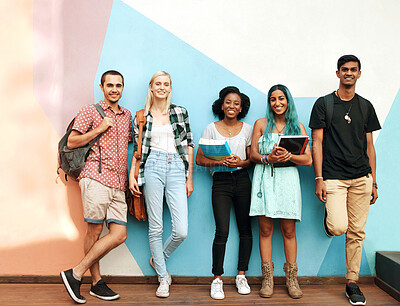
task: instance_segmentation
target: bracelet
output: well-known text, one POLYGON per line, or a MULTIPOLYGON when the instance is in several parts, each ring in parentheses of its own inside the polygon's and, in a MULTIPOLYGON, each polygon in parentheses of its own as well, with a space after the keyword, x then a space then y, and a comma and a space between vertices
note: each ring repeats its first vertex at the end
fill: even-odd
POLYGON ((264 161, 265 155, 262 155, 261 158, 261 163, 264 164, 265 164, 265 159, 264 161))
POLYGON ((262 164, 269 165, 270 164, 268 160, 268 155, 262 155, 261 160, 262 164))
POLYGON ((377 183, 373 183, 372 186, 372 187, 376 187, 374 188, 378 189, 378 187, 377 183))
POLYGON ((321 177, 315 177, 315 180, 323 179, 323 177, 319 176, 321 177))

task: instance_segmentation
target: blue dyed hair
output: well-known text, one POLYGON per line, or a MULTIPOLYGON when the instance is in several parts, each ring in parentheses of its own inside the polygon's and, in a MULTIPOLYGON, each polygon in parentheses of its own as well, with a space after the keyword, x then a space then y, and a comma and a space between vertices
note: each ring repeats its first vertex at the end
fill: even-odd
POLYGON ((268 103, 267 111, 266 115, 267 121, 267 125, 263 134, 268 137, 271 134, 275 127, 275 122, 274 113, 271 107, 270 101, 271 95, 275 90, 281 90, 284 94, 287 100, 288 104, 287 109, 285 113, 286 125, 284 131, 284 135, 300 135, 301 131, 300 126, 298 121, 298 117, 296 109, 293 98, 289 90, 285 85, 278 84, 271 87, 268 93, 267 103, 268 103))

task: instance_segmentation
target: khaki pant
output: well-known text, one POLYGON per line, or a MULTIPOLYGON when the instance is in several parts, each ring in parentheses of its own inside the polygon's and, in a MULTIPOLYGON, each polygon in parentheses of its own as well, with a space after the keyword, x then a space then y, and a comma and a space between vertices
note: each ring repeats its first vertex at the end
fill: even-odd
POLYGON ((327 211, 327 217, 326 224, 332 235, 339 236, 346 233, 346 266, 347 268, 346 279, 357 281, 359 277, 359 273, 361 261, 363 240, 366 236, 364 231, 367 219, 370 203, 373 179, 371 175, 367 175, 356 179, 340 180, 331 179, 325 180, 327 195, 326 207, 327 211))

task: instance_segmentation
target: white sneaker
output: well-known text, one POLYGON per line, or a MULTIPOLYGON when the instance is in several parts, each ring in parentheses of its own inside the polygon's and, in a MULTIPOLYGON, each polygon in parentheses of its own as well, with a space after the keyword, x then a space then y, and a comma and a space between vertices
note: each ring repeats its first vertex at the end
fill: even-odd
MULTIPOLYGON (((150 257, 149 262, 149 263, 156 273, 157 273, 155 266, 153 257, 150 257)), ((172 283, 172 277, 168 271, 167 272, 167 273, 169 277, 169 285, 173 284, 172 283)))
POLYGON ((164 298, 169 297, 169 283, 167 279, 168 278, 161 278, 160 284, 156 292, 156 296, 159 297, 164 298))
POLYGON ((243 275, 237 275, 236 278, 236 285, 239 294, 250 294, 251 290, 248 284, 246 277, 243 275))
POLYGON ((221 279, 217 278, 215 279, 214 279, 211 285, 211 298, 219 300, 224 299, 223 282, 221 279))

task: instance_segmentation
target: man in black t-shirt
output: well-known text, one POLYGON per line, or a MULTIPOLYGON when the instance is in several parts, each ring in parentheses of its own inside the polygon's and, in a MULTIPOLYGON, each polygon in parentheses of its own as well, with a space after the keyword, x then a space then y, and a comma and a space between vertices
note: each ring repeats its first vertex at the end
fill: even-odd
POLYGON ((346 232, 346 256, 347 278, 346 293, 352 305, 365 305, 366 301, 364 296, 356 283, 358 282, 362 251, 362 245, 365 234, 364 230, 368 215, 369 205, 374 203, 378 197, 377 193, 376 172, 376 158, 373 140, 372 132, 381 128, 373 106, 370 102, 355 93, 356 81, 361 77, 361 64, 358 58, 353 55, 343 55, 338 61, 336 74, 339 79, 339 88, 331 94, 320 98, 315 102, 311 115, 309 126, 312 130, 313 148, 313 157, 316 185, 315 193, 320 200, 325 203, 324 229, 329 237, 342 235, 346 232))

